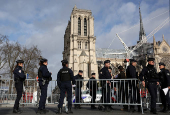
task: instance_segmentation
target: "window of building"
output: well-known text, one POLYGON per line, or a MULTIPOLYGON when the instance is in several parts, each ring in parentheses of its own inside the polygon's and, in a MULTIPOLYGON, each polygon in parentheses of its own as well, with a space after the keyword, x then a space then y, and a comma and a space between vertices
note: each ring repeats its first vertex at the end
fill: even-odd
POLYGON ((81 49, 81 41, 78 41, 78 49, 81 49))
POLYGON ((88 42, 85 42, 85 49, 88 49, 88 42))
POLYGON ((84 36, 87 36, 87 21, 85 17, 84 20, 84 36))
POLYGON ((81 35, 81 20, 79 16, 78 21, 78 35, 81 35))

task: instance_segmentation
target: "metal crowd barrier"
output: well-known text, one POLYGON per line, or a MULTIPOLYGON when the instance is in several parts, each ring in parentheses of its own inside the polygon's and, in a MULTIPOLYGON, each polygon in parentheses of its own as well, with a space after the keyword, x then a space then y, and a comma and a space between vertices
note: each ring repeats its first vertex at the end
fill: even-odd
MULTIPOLYGON (((26 79, 23 88, 23 92, 22 97, 20 101, 20 104, 24 106, 30 104, 38 106, 36 105, 38 105, 41 93, 39 87, 38 81, 35 79, 26 79)), ((14 104, 17 94, 15 87, 15 83, 13 79, 0 79, 0 105, 5 104, 14 104)), ((47 92, 48 98, 47 96, 46 104, 57 104, 59 99, 59 91, 57 91, 57 84, 56 80, 52 80, 54 81, 50 81, 48 88, 48 94, 47 92)))
POLYGON ((92 79, 88 80, 76 80, 75 92, 73 99, 73 104, 82 104, 80 105, 87 104, 96 104, 100 106, 101 105, 120 105, 135 106, 140 106, 143 114, 142 92, 141 94, 141 86, 138 82, 138 79, 109 79, 111 80, 105 79, 90 80, 92 79), (95 101, 92 99, 94 96, 96 90, 96 97, 95 101), (80 89, 79 85, 80 87, 82 83, 82 87, 80 89), (88 82, 89 80, 89 84, 88 82), (111 99, 108 99, 109 98, 111 99))
MULTIPOLYGON (((101 79, 91 80, 93 79, 85 80, 81 80, 77 79, 73 88, 72 101, 74 105, 89 105, 94 104, 99 106, 110 105, 119 105, 136 106, 140 106, 143 114, 143 110, 144 108, 151 109, 149 108, 150 100, 150 96, 148 90, 142 86, 138 79, 101 79), (93 100, 94 94, 95 96, 94 90, 96 93, 96 97, 95 101, 93 100)), ((38 83, 39 82, 35 79, 26 79, 24 87, 24 91, 20 102, 23 106, 31 104, 35 106, 39 104, 40 91, 38 83)), ((0 105, 5 104, 14 104, 16 98, 16 94, 15 83, 13 79, 0 79, 0 105)), ((46 104, 58 104, 59 99, 60 95, 60 91, 58 87, 57 86, 57 82, 56 80, 52 80, 49 84, 48 89, 48 96, 46 102, 46 104)), ((161 104, 161 101, 159 92, 159 88, 158 87, 157 100, 157 104, 161 104)), ((64 102, 66 110, 67 110, 67 100, 66 97, 64 102)))

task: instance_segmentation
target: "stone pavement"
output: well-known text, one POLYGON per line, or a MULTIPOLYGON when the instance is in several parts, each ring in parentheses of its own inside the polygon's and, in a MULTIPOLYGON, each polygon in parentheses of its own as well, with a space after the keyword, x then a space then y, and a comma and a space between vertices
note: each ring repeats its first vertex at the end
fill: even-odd
MULTIPOLYGON (((75 110, 74 108, 72 109, 74 113, 72 114, 75 115, 103 115, 103 114, 107 115, 111 115, 115 114, 116 115, 131 115, 131 114, 136 115, 140 115, 142 114, 138 112, 130 113, 132 112, 120 111, 121 107, 119 106, 113 106, 114 110, 113 110, 110 112, 105 112, 105 113, 101 111, 97 110, 99 109, 93 110, 92 109, 91 111, 90 106, 83 106, 82 109, 75 110)), ((39 114, 36 114, 37 108, 38 107, 34 107, 28 106, 30 107, 24 107, 20 108, 24 111, 23 112, 21 115, 37 115, 39 114)), ((0 115, 15 115, 12 112, 12 107, 0 107, 0 115)), ((48 105, 47 109, 51 110, 50 111, 50 112, 46 114, 48 115, 56 115, 56 111, 57 109, 56 105, 48 105)), ((170 113, 162 113, 158 112, 158 115, 169 115, 170 113)), ((146 115, 150 114, 151 115, 149 111, 146 111, 145 114, 146 115)), ((65 115, 66 115, 66 113, 62 113, 65 115)), ((159 112, 159 109, 158 110, 159 112)))

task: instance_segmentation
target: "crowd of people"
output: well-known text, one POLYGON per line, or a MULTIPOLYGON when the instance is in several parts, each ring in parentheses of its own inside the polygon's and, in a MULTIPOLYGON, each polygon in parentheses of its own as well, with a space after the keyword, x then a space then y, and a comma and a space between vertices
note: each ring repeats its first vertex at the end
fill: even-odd
MULTIPOLYGON (((144 67, 140 74, 137 74, 136 69, 137 61, 133 59, 130 60, 130 63, 125 72, 123 67, 121 66, 118 67, 119 71, 120 71, 118 75, 114 76, 113 77, 111 73, 112 69, 110 65, 110 60, 104 61, 104 66, 99 72, 99 76, 100 84, 102 88, 102 97, 101 97, 104 108, 101 110, 109 112, 112 108, 110 103, 111 99, 110 95, 112 86, 116 92, 116 87, 112 83, 112 78, 117 79, 139 79, 142 83, 143 86, 147 88, 151 96, 151 107, 150 113, 157 114, 156 108, 157 90, 157 86, 160 85, 160 94, 163 107, 162 112, 166 112, 170 111, 170 100, 169 91, 167 95, 163 92, 164 87, 170 89, 170 72, 165 68, 165 64, 161 62, 159 64, 160 71, 158 74, 154 66, 154 58, 150 58, 146 61, 148 61, 148 66, 144 67)), ((75 91, 75 103, 76 101, 75 108, 77 109, 81 109, 80 103, 81 99, 81 95, 83 83, 83 71, 79 70, 78 74, 74 77, 73 72, 68 66, 68 60, 62 60, 62 67, 59 71, 57 75, 57 84, 60 89, 60 97, 58 107, 57 114, 62 114, 62 108, 65 95, 65 92, 67 92, 68 108, 67 113, 73 113, 72 108, 72 85, 76 84, 75 91)), ((47 96, 47 88, 49 83, 52 79, 51 77, 52 73, 48 71, 47 64, 48 66, 48 60, 44 58, 40 60, 40 66, 38 70, 39 86, 41 90, 41 94, 37 113, 46 113, 49 111, 45 107, 46 100, 47 96)), ((14 78, 17 95, 13 110, 13 113, 20 113, 23 111, 19 109, 19 102, 22 96, 23 83, 26 77, 22 69, 24 61, 22 60, 17 60, 16 62, 17 64, 13 72, 14 74, 14 78)), ((124 92, 122 95, 123 99, 122 104, 129 99, 125 99, 128 97, 127 93, 128 87, 132 90, 130 99, 130 103, 140 103, 139 87, 137 87, 138 82, 134 81, 128 83, 128 86, 126 83, 119 87, 119 92, 124 92)), ((90 92, 91 98, 91 109, 96 109, 95 105, 96 95, 98 87, 98 83, 96 79, 95 73, 91 73, 91 77, 86 85, 90 92)), ((135 112, 135 106, 130 104, 130 111, 135 112)), ((128 105, 124 105, 122 110, 128 110, 128 105)), ((138 111, 141 111, 141 106, 138 105, 138 111)))

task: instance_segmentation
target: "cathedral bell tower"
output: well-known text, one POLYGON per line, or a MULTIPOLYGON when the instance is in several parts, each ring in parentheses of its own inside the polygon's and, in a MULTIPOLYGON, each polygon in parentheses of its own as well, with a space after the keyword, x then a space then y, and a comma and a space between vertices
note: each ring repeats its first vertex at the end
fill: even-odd
POLYGON ((96 73, 96 77, 98 78, 98 72, 96 59, 96 55, 95 48, 96 38, 94 35, 94 17, 92 16, 92 12, 89 10, 79 9, 75 6, 72 11, 64 37, 64 45, 63 58, 68 60, 69 62, 69 69, 70 67, 73 71, 75 76, 78 72, 79 70, 83 70, 83 76, 86 80, 87 79, 91 76, 91 73, 96 73))

